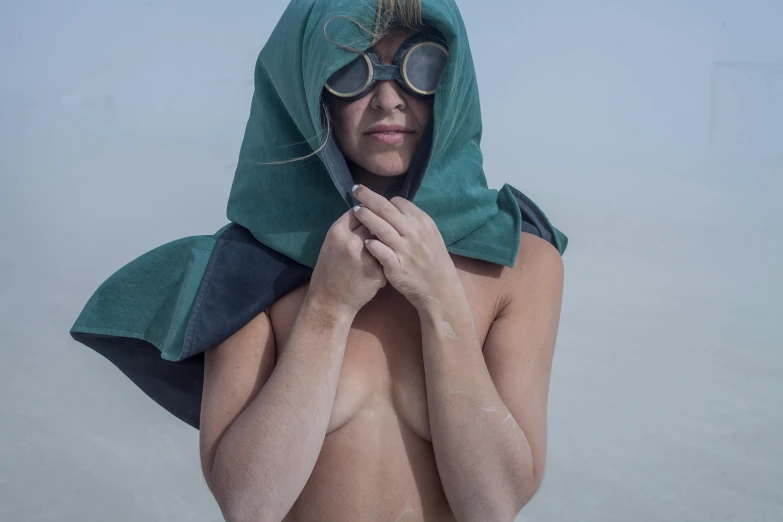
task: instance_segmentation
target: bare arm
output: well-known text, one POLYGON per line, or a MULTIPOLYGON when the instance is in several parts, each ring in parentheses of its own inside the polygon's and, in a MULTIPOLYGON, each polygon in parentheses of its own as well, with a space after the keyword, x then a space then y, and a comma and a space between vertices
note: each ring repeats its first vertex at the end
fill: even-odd
POLYGON ((512 521, 538 489, 543 477, 546 451, 547 403, 550 374, 559 321, 563 284, 563 265, 559 253, 543 239, 524 233, 516 266, 507 281, 507 295, 503 300, 482 348, 477 335, 470 305, 462 287, 456 288, 453 297, 439 299, 445 306, 436 303, 420 313, 426 382, 433 447, 444 491, 458 521, 512 521))
POLYGON ((206 481, 227 521, 232 522, 282 521, 302 491, 314 467, 323 444, 334 400, 347 339, 353 316, 321 303, 307 295, 294 323, 285 349, 276 365, 274 340, 268 315, 264 312, 226 341, 205 354, 205 377, 200 429, 201 461, 206 481))

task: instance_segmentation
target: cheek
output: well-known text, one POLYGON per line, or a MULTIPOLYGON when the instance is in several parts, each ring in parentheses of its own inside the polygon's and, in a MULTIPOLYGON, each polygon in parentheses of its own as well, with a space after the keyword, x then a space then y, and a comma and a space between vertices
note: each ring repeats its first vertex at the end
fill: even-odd
POLYGON ((411 97, 409 104, 409 108, 411 109, 422 128, 426 126, 432 116, 433 110, 433 100, 423 100, 411 97))
POLYGON ((350 103, 339 103, 333 108, 337 109, 333 112, 334 118, 334 122, 338 132, 341 136, 350 138, 358 133, 364 112, 365 108, 362 100, 358 100, 350 103))

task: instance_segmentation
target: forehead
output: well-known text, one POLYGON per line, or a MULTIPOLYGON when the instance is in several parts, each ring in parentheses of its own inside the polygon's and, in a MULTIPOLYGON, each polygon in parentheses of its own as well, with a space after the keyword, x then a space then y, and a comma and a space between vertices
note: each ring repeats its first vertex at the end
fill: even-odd
POLYGON ((372 47, 372 48, 382 63, 392 63, 395 55, 401 44, 405 42, 409 38, 418 32, 408 28, 397 27, 392 29, 372 47))

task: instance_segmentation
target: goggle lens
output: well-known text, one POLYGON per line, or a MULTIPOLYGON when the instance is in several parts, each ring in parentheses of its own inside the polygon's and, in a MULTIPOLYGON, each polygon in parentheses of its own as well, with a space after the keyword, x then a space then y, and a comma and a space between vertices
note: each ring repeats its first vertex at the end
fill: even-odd
POLYGON ((434 94, 441 74, 446 64, 447 54, 444 48, 435 43, 426 42, 417 45, 407 54, 402 67, 403 77, 408 85, 418 93, 427 95, 434 94))
MULTIPOLYGON (((408 90, 416 94, 426 96, 435 94, 438 82, 446 63, 448 56, 446 48, 434 42, 425 41, 414 45, 404 53, 401 64, 396 64, 401 72, 399 82, 408 90)), ((367 54, 363 53, 351 62, 332 74, 326 82, 325 87, 336 96, 344 98, 356 97, 365 94, 375 79, 390 79, 389 72, 380 70, 393 66, 383 66, 374 71, 373 63, 367 54)))
POLYGON ((366 87, 371 80, 370 76, 371 64, 366 55, 360 55, 354 60, 337 71, 330 76, 326 83, 326 87, 336 95, 347 97, 361 93, 366 87))

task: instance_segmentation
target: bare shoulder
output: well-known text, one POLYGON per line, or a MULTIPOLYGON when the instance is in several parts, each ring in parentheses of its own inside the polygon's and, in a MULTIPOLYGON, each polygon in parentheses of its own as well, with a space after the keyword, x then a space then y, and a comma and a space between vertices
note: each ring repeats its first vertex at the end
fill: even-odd
POLYGON ((519 252, 513 268, 506 268, 503 272, 502 277, 504 281, 501 286, 502 292, 500 309, 513 300, 520 298, 534 302, 536 297, 544 298, 549 297, 560 297, 562 293, 564 274, 564 267, 562 257, 556 248, 547 241, 535 235, 525 232, 521 232, 519 252))
POLYGON ((514 268, 516 271, 524 269, 526 267, 536 266, 542 268, 548 268, 554 271, 563 271, 563 266, 562 257, 558 251, 551 243, 540 237, 523 231, 520 238, 520 248, 514 268))

